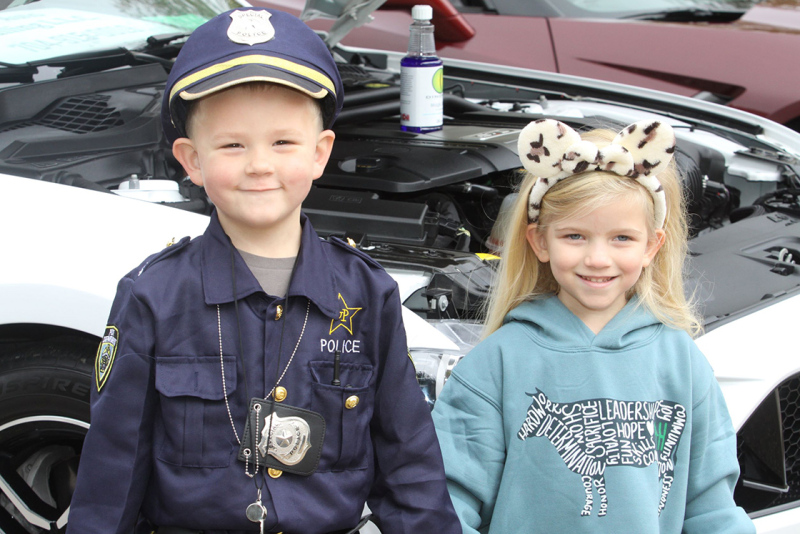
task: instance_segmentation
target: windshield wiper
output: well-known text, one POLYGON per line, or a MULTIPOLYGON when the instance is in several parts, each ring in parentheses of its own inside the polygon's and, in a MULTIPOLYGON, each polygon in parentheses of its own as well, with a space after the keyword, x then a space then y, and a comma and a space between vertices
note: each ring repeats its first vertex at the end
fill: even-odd
POLYGON ((714 10, 706 8, 692 8, 690 9, 683 9, 669 10, 632 15, 623 18, 637 20, 647 20, 671 22, 694 22, 698 21, 709 22, 728 22, 736 20, 744 14, 745 10, 714 10))
POLYGON ((0 84, 15 83, 29 83, 33 82, 33 76, 38 73, 38 68, 25 65, 12 65, 0 62, 0 84))
POLYGON ((0 64, 0 83, 32 83, 40 67, 61 68, 58 78, 62 78, 122 67, 154 62, 153 56, 146 54, 135 54, 124 48, 91 51, 33 61, 18 65, 4 63, 0 64))
MULTIPOLYGON (((164 51, 169 43, 187 36, 187 34, 152 35, 147 41, 148 45, 143 52, 133 51, 122 47, 84 52, 39 60, 17 65, 0 62, 0 83, 30 83, 34 81, 33 76, 37 74, 39 67, 53 67, 62 69, 57 78, 62 78, 128 66, 133 66, 151 63, 160 63, 169 72, 175 60, 156 54, 160 51, 164 51)), ((178 49, 165 55, 176 55, 178 49)))
POLYGON ((62 67, 62 72, 57 76, 60 78, 101 71, 120 67, 137 65, 143 62, 152 62, 147 60, 141 61, 133 52, 121 47, 109 49, 84 52, 29 62, 28 65, 32 67, 62 67))
POLYGON ((173 34, 165 34, 153 35, 147 38, 147 46, 144 50, 150 50, 163 47, 165 45, 177 40, 187 38, 189 37, 190 33, 175 33, 173 34))

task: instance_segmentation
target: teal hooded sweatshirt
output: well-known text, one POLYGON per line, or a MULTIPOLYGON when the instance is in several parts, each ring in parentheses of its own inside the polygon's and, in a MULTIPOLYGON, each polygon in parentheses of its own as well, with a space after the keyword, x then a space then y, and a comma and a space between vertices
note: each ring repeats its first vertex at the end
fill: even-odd
POLYGON ((478 532, 495 534, 526 533, 752 533, 756 530, 744 511, 736 506, 731 495, 739 473, 736 451, 736 438, 722 394, 707 361, 688 334, 663 325, 634 298, 596 335, 555 297, 523 303, 508 314, 502 327, 479 344, 456 366, 436 402, 433 415, 443 455, 450 493, 465 534, 478 532))

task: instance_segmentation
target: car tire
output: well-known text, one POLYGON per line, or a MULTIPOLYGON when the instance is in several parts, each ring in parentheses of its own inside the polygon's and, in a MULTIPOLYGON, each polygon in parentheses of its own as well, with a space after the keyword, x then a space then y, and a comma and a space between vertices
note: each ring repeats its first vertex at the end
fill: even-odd
POLYGON ((64 531, 66 527, 66 512, 74 489, 81 449, 89 423, 89 411, 93 360, 97 344, 89 338, 63 337, 35 343, 17 344, 0 354, 0 531, 8 534, 64 531))

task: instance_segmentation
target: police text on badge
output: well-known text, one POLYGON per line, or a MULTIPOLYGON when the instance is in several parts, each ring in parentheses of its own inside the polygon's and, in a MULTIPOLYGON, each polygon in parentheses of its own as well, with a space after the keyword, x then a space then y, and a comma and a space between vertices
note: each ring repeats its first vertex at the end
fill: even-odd
POLYGON ((361 340, 346 339, 342 340, 334 339, 320 339, 320 352, 324 352, 333 353, 337 351, 344 353, 360 353, 360 344, 361 340))

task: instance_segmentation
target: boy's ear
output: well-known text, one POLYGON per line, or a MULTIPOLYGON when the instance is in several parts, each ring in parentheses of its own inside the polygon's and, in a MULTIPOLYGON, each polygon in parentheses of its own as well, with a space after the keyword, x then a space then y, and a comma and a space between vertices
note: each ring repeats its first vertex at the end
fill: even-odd
POLYGON ((198 154, 191 140, 184 137, 175 140, 173 144, 172 150, 175 157, 183 167, 186 173, 194 184, 202 187, 203 183, 198 154))
POLYGON ((330 156, 335 137, 333 130, 324 130, 319 134, 314 155, 314 170, 313 179, 315 180, 322 176, 330 156))
POLYGON ((649 240, 647 246, 643 263, 643 267, 648 267, 656 255, 665 242, 666 234, 663 229, 658 229, 654 239, 649 240))
POLYGON ((547 241, 543 231, 539 231, 538 225, 536 223, 532 223, 527 226, 526 234, 526 238, 534 253, 536 255, 540 262, 545 263, 549 262, 549 252, 547 248, 547 241))

